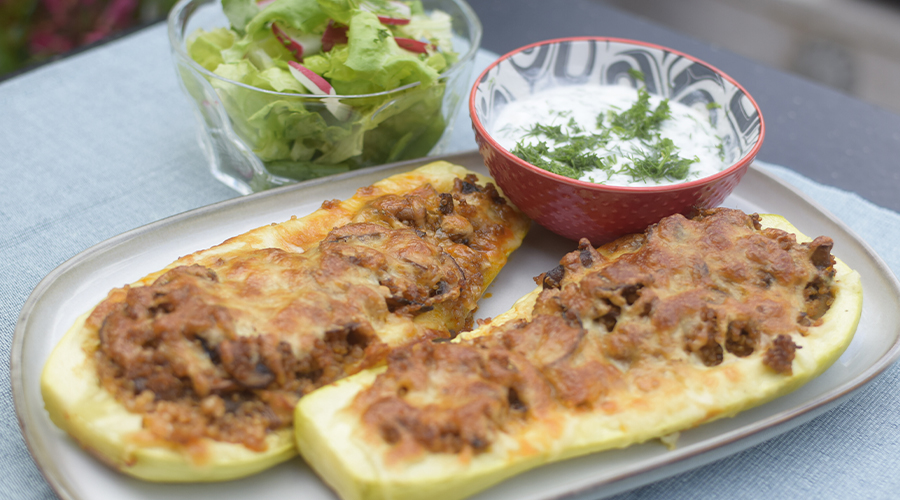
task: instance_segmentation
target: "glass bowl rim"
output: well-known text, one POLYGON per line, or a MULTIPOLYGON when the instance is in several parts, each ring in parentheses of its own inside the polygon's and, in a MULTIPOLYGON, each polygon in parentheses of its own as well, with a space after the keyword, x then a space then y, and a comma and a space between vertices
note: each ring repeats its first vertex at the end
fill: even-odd
MULTIPOLYGON (((169 42, 172 49, 181 59, 185 60, 192 69, 204 75, 229 84, 270 95, 318 100, 325 99, 356 99, 387 96, 401 93, 412 88, 419 86, 422 82, 415 82, 397 88, 375 93, 363 94, 340 94, 334 95, 304 94, 289 92, 281 92, 264 89, 225 78, 208 70, 192 59, 187 53, 184 44, 185 38, 182 29, 177 21, 183 11, 190 5, 201 6, 205 4, 217 2, 219 0, 179 0, 176 5, 172 7, 167 17, 167 26, 169 42)), ((437 81, 445 80, 462 70, 466 64, 474 60, 475 55, 479 49, 483 31, 482 25, 477 15, 468 3, 464 0, 450 0, 459 8, 471 31, 469 50, 464 54, 452 65, 439 75, 437 81)))

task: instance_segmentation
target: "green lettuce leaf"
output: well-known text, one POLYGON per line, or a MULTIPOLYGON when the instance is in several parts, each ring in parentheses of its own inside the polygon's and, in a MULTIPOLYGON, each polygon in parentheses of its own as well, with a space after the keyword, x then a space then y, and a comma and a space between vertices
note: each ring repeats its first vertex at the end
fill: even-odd
POLYGON ((247 23, 261 11, 255 0, 222 0, 222 5, 223 11, 230 23, 233 30, 240 34, 244 34, 247 23))
POLYGON ((234 44, 235 38, 235 33, 225 28, 218 28, 209 32, 199 29, 190 36, 186 43, 188 50, 188 55, 196 62, 205 68, 210 71, 214 71, 216 67, 223 63, 223 51, 227 50, 234 44))
POLYGON ((260 70, 268 69, 277 65, 280 60, 285 66, 288 61, 293 60, 292 55, 277 38, 267 32, 249 33, 237 40, 229 47, 222 52, 223 63, 236 63, 243 60, 249 60, 260 70))
POLYGON ((344 63, 346 70, 333 67, 331 71, 335 80, 340 80, 341 86, 354 87, 357 92, 366 86, 370 86, 369 92, 377 92, 391 89, 417 82, 424 86, 430 84, 439 77, 438 72, 426 63, 427 58, 399 47, 388 29, 378 21, 377 15, 367 12, 361 12, 353 16, 348 33, 348 53, 344 63))
POLYGON ((270 32, 270 23, 276 21, 281 22, 288 26, 305 33, 323 32, 328 20, 328 16, 316 0, 276 0, 257 14, 246 24, 246 31, 248 35, 263 31, 270 32))
POLYGON ((332 19, 336 22, 344 25, 348 25, 353 15, 359 11, 359 0, 318 0, 321 9, 332 19))
POLYGON ((447 13, 440 11, 435 11, 429 14, 421 13, 414 13, 409 24, 405 25, 395 26, 395 35, 418 40, 425 39, 437 47, 444 55, 448 56, 452 55, 453 58, 450 64, 456 60, 456 55, 453 50, 452 39, 452 19, 447 13))

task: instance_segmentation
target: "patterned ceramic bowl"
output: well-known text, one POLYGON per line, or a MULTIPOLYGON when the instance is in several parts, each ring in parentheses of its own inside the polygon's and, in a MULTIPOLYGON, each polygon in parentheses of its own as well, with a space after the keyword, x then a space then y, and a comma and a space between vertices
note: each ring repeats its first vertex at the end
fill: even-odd
POLYGON ((761 112, 753 99, 736 81, 710 65, 683 53, 656 45, 630 40, 599 37, 580 37, 539 42, 519 49, 500 58, 481 74, 470 94, 470 112, 480 152, 497 183, 517 206, 538 223, 569 239, 589 238, 595 246, 627 233, 640 232, 663 217, 677 213, 687 214, 694 208, 707 208, 719 205, 737 185, 762 144, 765 130, 761 112), (646 86, 647 93, 684 104, 708 115, 712 127, 722 142, 721 153, 728 167, 710 176, 677 184, 643 187, 622 187, 597 184, 557 175, 518 158, 500 145, 492 135, 499 112, 510 102, 527 98, 534 93, 554 89, 565 92, 566 87, 580 84, 646 86), (643 81, 637 78, 635 70, 642 73, 643 81))

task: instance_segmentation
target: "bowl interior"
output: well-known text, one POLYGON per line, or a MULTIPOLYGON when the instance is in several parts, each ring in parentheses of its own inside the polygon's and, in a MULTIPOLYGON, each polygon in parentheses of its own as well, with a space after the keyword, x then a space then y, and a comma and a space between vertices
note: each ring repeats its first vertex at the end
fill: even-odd
POLYGON ((758 108, 750 96, 734 81, 709 65, 671 49, 627 40, 596 38, 579 38, 544 42, 526 47, 503 57, 485 72, 476 84, 472 96, 473 119, 480 123, 488 134, 492 133, 493 120, 509 102, 527 98, 532 94, 557 88, 563 91, 566 86, 589 84, 606 85, 625 85, 635 88, 645 86, 648 93, 707 112, 711 124, 722 141, 725 163, 733 165, 752 152, 761 138, 762 122, 758 108), (635 70, 643 73, 644 81, 639 80, 632 74, 635 70))

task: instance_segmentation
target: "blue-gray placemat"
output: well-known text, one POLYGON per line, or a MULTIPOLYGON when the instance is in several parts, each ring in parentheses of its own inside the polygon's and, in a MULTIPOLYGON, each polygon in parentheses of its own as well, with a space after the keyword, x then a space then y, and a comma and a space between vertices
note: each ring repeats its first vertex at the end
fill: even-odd
MULTIPOLYGON (((164 25, 156 25, 120 40, 40 68, 0 84, 0 268, 0 357, 8 360, 13 332, 21 307, 36 284, 54 268, 81 251, 112 236, 171 215, 236 196, 234 192, 212 178, 197 144, 194 119, 174 75, 164 25)), ((618 498, 890 498, 900 492, 900 476, 897 472, 900 447, 900 383, 895 365, 842 405, 804 425, 753 448, 695 470, 625 493, 618 498)), ((817 200, 866 240, 896 273, 900 268, 900 214, 875 206, 854 194, 815 183, 782 167, 767 167, 817 200)), ((47 499, 55 497, 34 464, 23 441, 13 407, 8 362, 0 365, 0 499, 47 499)), ((475 148, 466 109, 461 108, 447 153, 475 148)), ((481 51, 474 76, 497 55, 481 51)))

